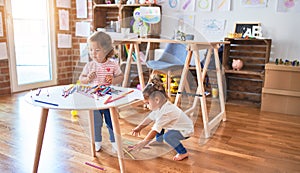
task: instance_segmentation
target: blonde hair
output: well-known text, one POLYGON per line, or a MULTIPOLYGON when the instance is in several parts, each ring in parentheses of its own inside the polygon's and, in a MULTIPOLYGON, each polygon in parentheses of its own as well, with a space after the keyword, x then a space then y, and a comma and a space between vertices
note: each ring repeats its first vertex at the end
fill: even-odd
POLYGON ((97 31, 93 33, 88 39, 88 43, 93 42, 97 42, 98 46, 104 49, 106 55, 106 59, 113 56, 115 54, 114 49, 110 35, 109 35, 106 33, 101 31, 97 31))

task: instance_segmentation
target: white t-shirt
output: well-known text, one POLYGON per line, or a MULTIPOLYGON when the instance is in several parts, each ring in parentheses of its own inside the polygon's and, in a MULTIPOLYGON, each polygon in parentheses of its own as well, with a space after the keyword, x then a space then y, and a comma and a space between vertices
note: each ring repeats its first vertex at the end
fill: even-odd
POLYGON ((85 65, 81 74, 84 75, 88 75, 90 72, 95 71, 96 73, 96 77, 91 83, 91 84, 96 85, 111 85, 105 81, 105 76, 109 75, 113 76, 117 76, 121 74, 122 72, 117 62, 110 59, 109 58, 106 62, 102 63, 98 63, 94 61, 91 61, 89 62, 85 65))
POLYGON ((179 108, 175 105, 168 101, 159 109, 151 112, 147 117, 154 121, 154 123, 152 127, 152 130, 154 130, 159 133, 160 133, 162 129, 169 130, 176 130, 180 131, 183 136, 187 137, 191 136, 194 132, 194 128, 193 121, 179 108))

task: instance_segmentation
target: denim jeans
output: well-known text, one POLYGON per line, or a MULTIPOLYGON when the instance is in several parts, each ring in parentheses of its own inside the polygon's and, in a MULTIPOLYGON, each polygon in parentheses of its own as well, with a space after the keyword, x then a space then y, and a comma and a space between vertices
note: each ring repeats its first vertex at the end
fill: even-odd
POLYGON ((94 123, 95 141, 97 142, 101 142, 102 140, 102 134, 103 118, 103 114, 104 116, 105 122, 110 136, 110 140, 111 142, 115 142, 114 134, 112 124, 111 117, 109 109, 106 109, 102 110, 94 110, 94 123))
POLYGON ((187 151, 183 145, 181 144, 180 140, 183 140, 188 139, 183 136, 182 135, 179 131, 175 130, 169 130, 165 133, 164 134, 165 130, 163 129, 161 132, 156 135, 156 141, 161 142, 164 140, 171 146, 175 149, 177 153, 182 154, 188 153, 187 152, 187 151))

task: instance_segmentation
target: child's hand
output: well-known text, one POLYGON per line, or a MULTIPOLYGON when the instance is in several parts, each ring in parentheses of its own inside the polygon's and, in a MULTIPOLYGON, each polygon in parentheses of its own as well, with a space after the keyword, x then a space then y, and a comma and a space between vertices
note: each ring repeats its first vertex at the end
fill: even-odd
POLYGON ((145 147, 148 143, 148 141, 144 140, 141 141, 133 146, 132 148, 127 151, 130 151, 135 150, 139 151, 145 147))
POLYGON ((92 72, 87 75, 88 79, 89 82, 96 78, 96 72, 94 71, 92 72))
POLYGON ((105 78, 105 81, 110 84, 112 84, 112 82, 113 76, 109 75, 108 74, 105 78))
POLYGON ((135 136, 139 136, 140 134, 140 129, 138 127, 134 127, 136 128, 132 129, 132 135, 135 136))

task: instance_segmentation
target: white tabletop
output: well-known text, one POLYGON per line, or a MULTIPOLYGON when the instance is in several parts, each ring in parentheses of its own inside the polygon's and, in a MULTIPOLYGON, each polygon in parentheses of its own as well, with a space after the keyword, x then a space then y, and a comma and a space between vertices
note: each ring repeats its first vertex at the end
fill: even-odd
POLYGON ((143 100, 142 92, 140 90, 132 88, 126 88, 114 86, 111 86, 116 92, 102 96, 98 96, 98 98, 94 98, 93 95, 83 92, 75 91, 71 94, 66 97, 63 96, 63 90, 64 90, 70 87, 70 85, 65 85, 63 86, 59 86, 44 88, 41 89, 40 94, 38 90, 34 90, 30 92, 25 95, 25 100, 29 103, 33 105, 45 108, 52 109, 57 109, 74 110, 72 109, 81 110, 89 110, 106 109, 112 107, 117 107, 131 102, 135 100, 143 100), (117 98, 124 95, 124 97, 106 104, 105 102, 111 95, 111 99, 117 98), (133 91, 125 96, 124 94, 125 93, 130 92, 128 91, 133 91))

